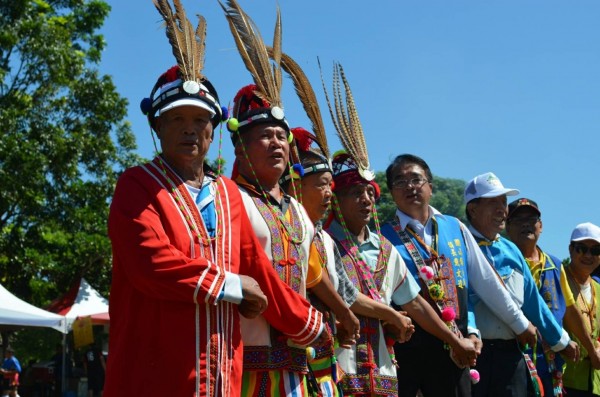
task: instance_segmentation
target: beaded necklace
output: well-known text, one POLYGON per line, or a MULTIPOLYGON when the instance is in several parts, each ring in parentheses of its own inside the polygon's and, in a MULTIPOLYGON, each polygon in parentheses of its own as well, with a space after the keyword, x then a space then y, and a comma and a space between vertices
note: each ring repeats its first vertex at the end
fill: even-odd
POLYGON ((299 219, 302 224, 302 227, 299 234, 298 231, 290 230, 290 226, 285 218, 284 214, 280 211, 274 209, 267 193, 261 185, 248 155, 241 133, 238 132, 238 137, 245 158, 251 171, 253 179, 256 183, 257 189, 254 189, 259 196, 262 196, 264 204, 268 207, 274 217, 278 219, 279 225, 285 230, 290 242, 294 244, 301 244, 304 239, 304 231, 306 227, 302 218, 299 219))
POLYGON ((594 335, 593 334, 595 330, 596 314, 596 308, 595 291, 592 284, 590 284, 591 294, 591 303, 584 297, 579 283, 572 272, 571 268, 567 266, 569 277, 577 289, 577 301, 581 300, 585 309, 579 307, 580 311, 588 317, 589 323, 589 327, 590 335, 594 335))
POLYGON ((281 279, 293 288, 297 292, 301 290, 301 273, 298 265, 302 266, 306 261, 305 253, 301 248, 302 240, 298 240, 298 235, 304 236, 303 223, 300 221, 301 217, 295 205, 291 204, 288 209, 290 213, 290 222, 293 226, 292 231, 297 234, 290 236, 287 232, 287 228, 282 226, 282 220, 283 216, 274 217, 274 212, 283 213, 278 208, 274 208, 264 203, 260 197, 252 197, 253 200, 258 210, 267 224, 271 237, 271 246, 273 263, 277 265, 276 269, 279 274, 281 279), (288 244, 284 244, 283 238, 288 240, 288 244), (287 251, 283 250, 287 245, 287 251))
MULTIPOLYGON (((391 250, 394 249, 387 239, 380 237, 380 244, 376 268, 373 274, 353 239, 340 211, 338 202, 334 193, 332 202, 333 212, 339 220, 347 239, 341 240, 336 239, 346 253, 342 258, 348 277, 363 291, 375 301, 384 302, 378 289, 383 288, 383 284, 386 277, 385 273, 390 256, 391 250)), ((371 383, 371 390, 374 390, 374 374, 377 369, 377 346, 379 346, 379 330, 381 326, 379 320, 368 317, 358 316, 361 323, 361 336, 357 346, 365 342, 367 354, 359 368, 366 369, 371 383)), ((386 350, 392 364, 397 367, 397 363, 393 346, 396 340, 384 336, 386 350)))
POLYGON ((376 268, 372 273, 358 248, 358 247, 347 226, 343 216, 341 213, 336 195, 332 196, 333 211, 340 223, 344 231, 346 239, 342 240, 339 240, 339 242, 347 253, 353 264, 359 276, 360 281, 362 282, 370 297, 375 300, 380 302, 382 301, 382 297, 376 284, 373 277, 373 273, 378 273, 386 266, 389 256, 385 250, 380 247, 376 268))
MULTIPOLYGON (((211 256, 214 256, 213 247, 213 243, 221 236, 222 232, 219 227, 220 211, 220 205, 218 205, 220 197, 218 188, 215 185, 215 201, 216 219, 215 236, 211 237, 208 232, 204 223, 199 215, 196 204, 192 202, 190 195, 184 185, 183 181, 164 160, 161 155, 156 157, 163 175, 169 184, 170 189, 170 193, 182 214, 190 230, 194 235, 198 243, 206 249, 210 247, 211 256), (173 179, 178 179, 180 183, 175 183, 173 179), (193 207, 196 211, 192 210, 193 207)), ((210 181, 216 185, 217 181, 210 181)))

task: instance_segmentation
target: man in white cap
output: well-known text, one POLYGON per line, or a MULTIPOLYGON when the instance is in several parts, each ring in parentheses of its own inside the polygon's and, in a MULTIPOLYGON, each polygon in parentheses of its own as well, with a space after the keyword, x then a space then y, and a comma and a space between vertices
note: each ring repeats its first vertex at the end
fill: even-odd
MULTIPOLYGON (((600 227, 590 223, 581 223, 573 230, 569 247, 571 262, 567 269, 567 277, 574 296, 576 305, 583 315, 587 330, 592 340, 597 341, 600 334, 600 284, 592 279, 591 275, 600 264, 600 227)), ((582 358, 579 362, 568 362, 564 374, 564 385, 569 396, 593 396, 600 395, 600 370, 592 369, 592 363, 585 348, 582 351, 582 358)), ((596 353, 598 348, 596 341, 596 353)))
MULTIPOLYGON (((517 247, 498 233, 504 231, 507 215, 507 196, 519 194, 518 190, 504 187, 496 175, 490 172, 475 177, 468 184, 465 190, 466 214, 471 225, 470 230, 488 260, 502 279, 516 302, 521 308, 527 317, 538 329, 544 339, 554 352, 562 352, 568 359, 577 360, 579 353, 577 345, 571 341, 569 336, 556 321, 539 294, 529 268, 517 247)), ((483 341, 483 349, 476 366, 481 376, 481 382, 473 386, 473 396, 527 396, 527 364, 513 332, 475 294, 471 297, 476 319, 483 341)), ((538 378, 533 387, 539 387, 538 378)), ((533 370, 530 375, 537 377, 533 370)))

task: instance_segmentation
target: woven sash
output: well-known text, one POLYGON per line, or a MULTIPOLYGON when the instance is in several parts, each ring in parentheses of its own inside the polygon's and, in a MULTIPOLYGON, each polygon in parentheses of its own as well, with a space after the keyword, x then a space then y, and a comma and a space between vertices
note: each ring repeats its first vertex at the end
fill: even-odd
MULTIPOLYGON (((416 266, 419 274, 421 274, 421 269, 426 266, 425 261, 406 231, 401 229, 397 221, 398 220, 393 220, 392 225, 406 248, 416 266)), ((434 299, 430 294, 430 300, 434 302, 438 310, 438 314, 441 314, 445 306, 443 300, 434 299)), ((448 324, 453 333, 462 338, 462 334, 459 329, 454 320, 448 322, 448 324)), ((446 278, 449 276, 444 273, 452 272, 451 266, 439 266, 443 269, 446 268, 446 270, 442 270, 442 276, 446 278)), ((433 254, 431 260, 437 262, 440 258, 433 254)), ((440 283, 445 291, 448 287, 447 283, 440 283)), ((458 305, 456 303, 452 305, 458 315, 457 309, 458 305)), ((430 283, 426 282, 428 288, 430 284, 435 282, 430 279, 430 283)), ((456 297, 456 293, 448 295, 456 297)), ((427 289, 427 293, 429 294, 429 289, 427 289)))
POLYGON ((362 258, 358 249, 355 245, 351 245, 350 241, 346 240, 338 240, 344 249, 354 261, 356 265, 355 267, 361 281, 369 293, 370 297, 376 301, 381 302, 382 298, 374 281, 371 271, 366 263, 362 258))

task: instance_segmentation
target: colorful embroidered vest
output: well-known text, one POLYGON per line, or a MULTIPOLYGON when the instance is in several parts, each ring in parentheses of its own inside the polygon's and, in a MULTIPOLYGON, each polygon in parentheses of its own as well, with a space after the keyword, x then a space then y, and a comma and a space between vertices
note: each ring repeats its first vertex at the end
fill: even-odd
MULTIPOLYGON (((305 296, 305 267, 307 266, 309 241, 313 238, 308 232, 306 226, 310 221, 301 208, 299 203, 292 200, 288 206, 289 218, 284 215, 279 208, 266 204, 263 197, 248 193, 247 185, 243 185, 242 196, 250 221, 258 223, 253 225, 256 234, 262 245, 265 241, 260 235, 268 236, 269 248, 263 246, 281 280, 302 296, 305 296), (279 221, 287 223, 284 228, 279 227, 279 221)), ((244 371, 272 371, 285 370, 302 373, 308 373, 306 349, 292 344, 284 334, 270 326, 264 326, 265 319, 255 319, 249 320, 242 318, 242 333, 244 340, 244 371), (268 342, 260 343, 252 343, 246 340, 247 336, 244 331, 252 327, 256 333, 257 327, 264 327, 264 332, 268 332, 268 342)))
MULTIPOLYGON (((381 362, 380 354, 389 354, 389 352, 382 352, 379 347, 386 342, 381 340, 381 324, 379 320, 367 317, 357 316, 360 322, 360 336, 356 344, 356 351, 357 373, 344 375, 340 382, 345 395, 397 395, 398 385, 397 378, 380 374, 377 363, 381 362)), ((394 246, 386 239, 381 237, 377 269, 372 278, 377 289, 382 290, 391 251, 394 246)), ((339 241, 335 241, 342 256, 342 263, 351 282, 358 287, 363 294, 369 295, 368 288, 361 279, 355 261, 339 241)))

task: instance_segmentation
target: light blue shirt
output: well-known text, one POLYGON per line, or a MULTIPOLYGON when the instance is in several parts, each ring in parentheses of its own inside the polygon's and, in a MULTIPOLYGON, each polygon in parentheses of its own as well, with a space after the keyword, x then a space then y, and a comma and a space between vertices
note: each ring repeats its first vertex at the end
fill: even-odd
MULTIPOLYGON (((474 237, 478 240, 481 250, 503 280, 514 301, 519 305, 526 316, 538 329, 544 339, 551 347, 553 351, 557 352, 564 349, 568 344, 570 340, 568 333, 557 323, 553 315, 540 295, 538 289, 524 258, 518 248, 513 243, 499 235, 492 241, 487 239, 472 227, 469 228, 474 237)), ((481 332, 482 338, 497 339, 511 339, 515 336, 506 325, 485 305, 481 304, 479 297, 471 295, 473 302, 478 325, 481 332)))
MULTIPOLYGON (((418 284, 409 273, 405 263, 395 247, 392 246, 392 252, 390 256, 388 266, 399 266, 405 276, 404 280, 392 294, 392 301, 398 305, 402 305, 411 301, 419 294, 420 288, 418 284)), ((377 266, 380 249, 380 239, 378 235, 372 232, 366 227, 368 236, 362 244, 358 243, 356 236, 350 235, 354 243, 357 247, 362 260, 366 263, 370 270, 374 272, 377 266)), ((333 221, 327 231, 338 241, 347 239, 346 233, 338 222, 333 221)))
MULTIPOLYGON (((205 174, 201 189, 189 185, 185 185, 197 206, 202 217, 208 233, 211 237, 215 237, 217 223, 215 207, 215 200, 216 190, 215 185, 211 183, 214 179, 205 174)), ((226 271, 224 285, 219 295, 218 299, 237 304, 242 303, 243 295, 240 276, 236 274, 226 271)))

